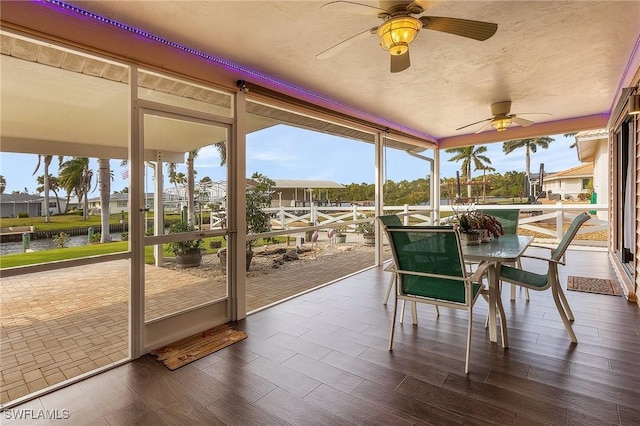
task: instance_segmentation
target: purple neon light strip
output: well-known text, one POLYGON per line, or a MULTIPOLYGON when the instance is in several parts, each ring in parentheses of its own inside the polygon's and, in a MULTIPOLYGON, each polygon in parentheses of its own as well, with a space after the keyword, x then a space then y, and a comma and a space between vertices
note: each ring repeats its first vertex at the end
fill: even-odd
POLYGON ((182 51, 221 65, 231 70, 238 72, 249 77, 253 77, 301 94, 327 102, 340 107, 372 118, 387 124, 391 127, 398 129, 403 129, 409 133, 418 134, 428 140, 434 141, 438 139, 427 134, 391 121, 375 115, 358 110, 314 92, 308 90, 277 79, 218 57, 201 52, 170 41, 122 23, 116 21, 84 10, 57 0, 37 0, 84 16, 98 21, 152 40, 182 51))

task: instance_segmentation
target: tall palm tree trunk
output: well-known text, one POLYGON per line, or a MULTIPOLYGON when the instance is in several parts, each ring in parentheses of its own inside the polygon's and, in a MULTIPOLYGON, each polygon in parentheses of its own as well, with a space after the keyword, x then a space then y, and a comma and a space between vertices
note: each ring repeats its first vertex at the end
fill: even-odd
POLYGON ((110 163, 109 159, 98 159, 98 169, 99 173, 98 176, 101 211, 101 237, 100 242, 105 243, 110 241, 109 233, 110 229, 109 227, 110 209, 110 184, 111 180, 110 169, 110 163))
POLYGON ((469 162, 466 173, 467 185, 467 196, 470 200, 472 196, 471 174, 471 162, 469 162))
POLYGON ((53 156, 45 156, 44 167, 44 177, 43 181, 44 191, 45 216, 45 223, 50 223, 50 213, 49 208, 50 204, 49 193, 50 189, 49 172, 49 165, 53 156))
POLYGON ((189 152, 186 163, 187 163, 187 202, 188 224, 195 225, 195 199, 194 189, 195 185, 194 178, 195 171, 194 166, 195 155, 193 152, 189 152))

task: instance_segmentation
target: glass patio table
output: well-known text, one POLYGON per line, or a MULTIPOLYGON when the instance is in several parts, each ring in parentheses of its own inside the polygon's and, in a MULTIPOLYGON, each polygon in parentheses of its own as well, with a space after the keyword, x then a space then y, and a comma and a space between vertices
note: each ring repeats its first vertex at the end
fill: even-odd
MULTIPOLYGON (((465 260, 483 263, 489 262, 494 264, 494 268, 488 268, 489 294, 489 326, 490 340, 497 343, 497 332, 496 313, 497 304, 501 302, 500 293, 500 267, 501 263, 515 263, 533 241, 533 237, 529 236, 509 235, 504 235, 490 242, 477 245, 462 245, 462 250, 465 260)), ((506 319, 501 317, 501 326, 502 346, 508 348, 508 338, 506 326, 506 319)))

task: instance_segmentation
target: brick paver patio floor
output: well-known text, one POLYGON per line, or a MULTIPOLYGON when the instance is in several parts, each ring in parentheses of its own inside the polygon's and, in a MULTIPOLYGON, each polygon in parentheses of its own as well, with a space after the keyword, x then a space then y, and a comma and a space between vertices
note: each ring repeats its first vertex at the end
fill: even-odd
MULTIPOLYGON (((82 267, 76 267, 2 279, 0 299, 0 403, 4 403, 79 375, 124 359, 128 352, 128 260, 120 260, 82 267)), ((374 260, 372 251, 355 251, 319 257, 316 261, 303 263, 292 268, 247 278, 247 311, 252 311, 316 287, 372 265, 374 260)), ((225 279, 204 279, 189 273, 146 265, 146 320, 155 318, 225 296, 225 279)))

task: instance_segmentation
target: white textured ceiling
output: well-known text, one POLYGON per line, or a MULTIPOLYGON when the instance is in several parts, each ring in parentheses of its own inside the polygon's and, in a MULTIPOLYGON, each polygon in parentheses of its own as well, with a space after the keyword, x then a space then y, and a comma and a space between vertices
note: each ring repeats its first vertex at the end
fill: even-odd
MULTIPOLYGON (((456 131, 460 126, 490 117, 490 103, 511 99, 513 113, 547 113, 551 116, 523 116, 538 122, 556 121, 609 113, 622 87, 631 77, 626 71, 632 65, 632 73, 638 66, 637 46, 640 29, 640 1, 437 1, 422 15, 445 16, 498 23, 498 31, 491 39, 482 42, 424 29, 410 47, 412 65, 408 70, 395 74, 389 73, 389 55, 379 47, 375 36, 359 41, 330 59, 319 61, 315 55, 347 38, 383 22, 374 15, 340 13, 320 8, 329 1, 76 1, 74 5, 144 30, 164 38, 260 71, 374 115, 383 117, 439 139, 474 133, 479 126, 456 131)), ((494 140, 509 138, 508 131, 497 135, 491 131, 494 140)), ((379 6, 378 2, 359 2, 379 6)))

